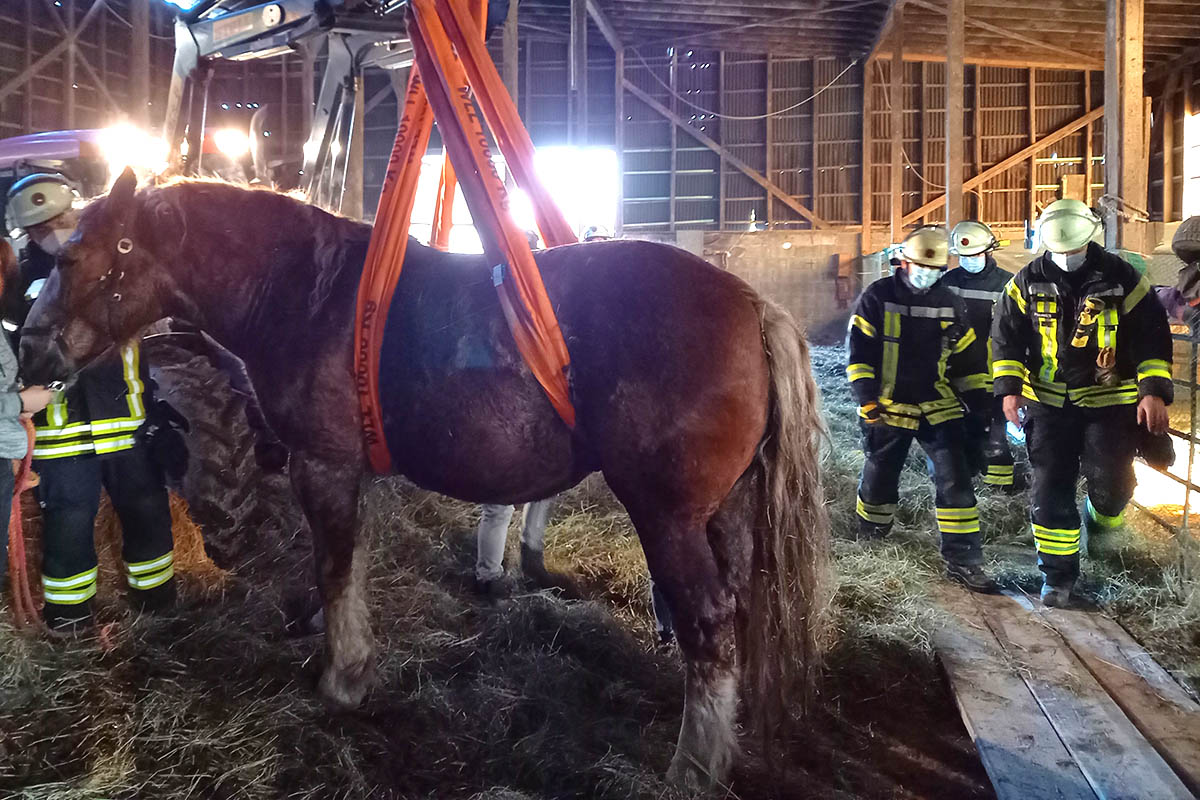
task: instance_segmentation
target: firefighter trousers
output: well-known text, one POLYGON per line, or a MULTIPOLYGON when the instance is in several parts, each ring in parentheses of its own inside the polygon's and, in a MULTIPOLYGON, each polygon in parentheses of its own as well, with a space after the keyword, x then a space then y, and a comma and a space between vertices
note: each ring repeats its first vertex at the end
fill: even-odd
POLYGON ((941 554, 947 562, 965 565, 977 565, 983 562, 979 517, 966 450, 966 433, 964 421, 959 419, 932 425, 923 420, 915 431, 879 423, 862 425, 865 462, 856 502, 861 533, 870 536, 886 535, 892 527, 899 498, 899 481, 911 443, 915 439, 926 453, 933 467, 937 524, 941 535, 941 554))
POLYGON ((93 456, 40 460, 34 463, 41 482, 37 492, 44 518, 43 557, 44 618, 51 627, 86 621, 91 617, 91 599, 96 592, 97 562, 94 540, 94 528, 102 487, 107 491, 123 529, 123 553, 132 602, 144 608, 164 607, 174 599, 173 544, 170 507, 161 469, 152 461, 146 447, 138 445, 131 449, 101 458, 93 456))
POLYGON ((1090 531, 1115 528, 1123 524, 1123 511, 1132 496, 1135 484, 1133 464, 1139 440, 1136 405, 1124 405, 1093 409, 1082 409, 1069 403, 1061 409, 1030 401, 1027 407, 1025 433, 1032 473, 1031 522, 1040 568, 1048 585, 1061 588, 1072 586, 1079 574, 1079 560, 1081 520, 1076 500, 1078 483, 1081 472, 1087 483, 1088 498, 1085 507, 1090 531))

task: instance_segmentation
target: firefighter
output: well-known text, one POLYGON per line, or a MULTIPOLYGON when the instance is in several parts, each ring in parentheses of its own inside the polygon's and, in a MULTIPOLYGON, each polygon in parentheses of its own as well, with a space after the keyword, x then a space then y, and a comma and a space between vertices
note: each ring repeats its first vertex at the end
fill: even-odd
POLYGON ((998 587, 984 571, 979 518, 966 451, 966 413, 985 414, 988 404, 986 351, 968 322, 962 301, 940 284, 948 264, 949 238, 944 227, 924 226, 913 232, 903 242, 895 275, 875 281, 862 295, 851 318, 848 375, 859 409, 866 458, 856 501, 860 535, 866 539, 886 536, 892 528, 897 505, 900 474, 912 441, 917 439, 932 463, 936 497, 936 514, 947 577, 977 592, 994 592, 998 587))
POLYGON ((1140 442, 1140 424, 1153 434, 1165 433, 1168 423, 1166 407, 1174 398, 1171 377, 1172 346, 1166 314, 1147 281, 1130 264, 1091 241, 1101 224, 1097 216, 1082 202, 1065 198, 1048 205, 1037 224, 1046 253, 1030 262, 1007 285, 996 311, 992 330, 994 394, 1002 399, 1007 420, 1024 428, 1032 472, 1031 524, 1043 578, 1042 602, 1055 608, 1067 605, 1079 571, 1082 515, 1085 534, 1096 538, 1120 526, 1135 483, 1132 462, 1140 442), (1080 471, 1087 480, 1088 495, 1081 514, 1075 503, 1080 471))
MULTIPOLYGON (((990 337, 993 309, 1011 275, 999 267, 991 253, 1000 247, 1000 242, 987 225, 976 220, 964 220, 956 225, 951 233, 951 251, 958 255, 959 268, 949 271, 941 284, 961 298, 966 308, 969 323, 980 341, 985 342, 990 364, 991 350, 990 337)), ((983 473, 983 482, 1010 492, 1023 488, 1014 471, 1014 460, 1008 439, 1006 424, 1001 401, 997 399, 993 403, 989 417, 968 419, 969 453, 981 453, 982 457, 975 459, 983 473)), ((987 386, 989 393, 992 388, 990 378, 987 386)))
MULTIPOLYGON (((91 599, 96 592, 97 564, 93 532, 102 487, 106 489, 121 523, 130 602, 147 611, 172 605, 175 595, 171 517, 163 473, 138 436, 152 401, 150 376, 137 344, 126 344, 115 354, 79 373, 75 382, 35 417, 34 467, 41 480, 38 492, 44 520, 43 555, 44 618, 53 630, 69 630, 91 623, 91 599)), ((74 193, 62 175, 35 174, 14 183, 8 194, 9 219, 30 239, 21 256, 21 280, 28 300, 35 299, 38 281, 48 277, 77 220, 74 193)))

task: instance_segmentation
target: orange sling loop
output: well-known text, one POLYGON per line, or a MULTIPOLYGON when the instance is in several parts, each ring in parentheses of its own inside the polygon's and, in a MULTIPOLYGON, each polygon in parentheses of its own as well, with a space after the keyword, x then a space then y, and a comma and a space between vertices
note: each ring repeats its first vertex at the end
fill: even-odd
POLYGON ((450 234, 453 224, 453 204, 457 183, 456 176, 447 152, 443 159, 431 230, 430 246, 441 251, 448 251, 450 234))
MULTIPOLYGON (((15 478, 9 524, 9 569, 14 617, 18 627, 40 628, 43 624, 33 595, 28 573, 21 503, 21 496, 30 486, 31 462, 35 438, 34 427, 31 421, 27 419, 22 421, 26 432, 28 447, 15 478)), ((1 464, 0 468, 9 468, 1 464)))
MULTIPOLYGON (((417 57, 406 95, 404 112, 390 158, 358 294, 355 331, 355 377, 368 456, 373 470, 386 473, 391 467, 378 399, 379 356, 388 312, 403 263, 421 158, 427 146, 434 108, 451 157, 489 258, 500 265, 494 269, 501 306, 519 350, 564 422, 575 425, 566 377, 569 355, 526 239, 507 214, 508 197, 494 167, 463 67, 452 51, 469 52, 475 38, 451 42, 430 1, 408 9, 408 27, 417 57)), ((499 104, 480 102, 486 113, 499 105, 514 118, 494 123, 493 131, 504 125, 507 136, 495 135, 517 178, 531 197, 542 236, 550 245, 575 241, 568 223, 540 185, 521 181, 534 181, 531 144, 523 153, 505 151, 506 142, 529 140, 506 93, 499 104), (521 135, 511 134, 514 123, 521 135)), ((448 14, 463 22, 454 31, 472 30, 462 0, 438 0, 448 14)), ((487 59, 475 69, 488 76, 476 85, 500 85, 494 65, 487 59)))

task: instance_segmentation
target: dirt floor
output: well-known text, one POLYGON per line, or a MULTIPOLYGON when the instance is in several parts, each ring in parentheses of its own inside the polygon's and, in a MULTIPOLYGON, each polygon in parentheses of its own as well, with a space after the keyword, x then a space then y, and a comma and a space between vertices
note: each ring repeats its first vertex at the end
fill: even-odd
MULTIPOLYGON (((97 635, 68 643, 33 640, 0 622, 0 797, 65 798, 670 798, 678 796, 662 781, 679 725, 683 679, 676 651, 657 646, 650 624, 644 562, 626 516, 597 476, 563 496, 552 518, 546 551, 551 566, 572 573, 590 599, 573 602, 529 590, 495 606, 471 594, 474 509, 392 479, 370 481, 361 507, 371 537, 371 602, 380 651, 380 684, 359 712, 330 715, 315 699, 321 641, 283 635, 288 610, 303 601, 311 581, 307 534, 282 475, 265 475, 239 466, 248 449, 236 438, 226 483, 251 484, 255 501, 251 513, 223 510, 222 498, 194 504, 198 521, 219 531, 213 556, 234 575, 215 589, 210 575, 182 574, 183 602, 170 616, 135 617, 117 600, 103 606, 97 635)), ((826 487, 834 515, 839 578, 834 610, 838 631, 816 709, 782 756, 769 766, 749 740, 727 796, 746 798, 983 798, 992 793, 930 649, 927 632, 938 620, 925 591, 939 579, 927 481, 919 460, 909 464, 897 533, 885 543, 859 544, 851 539, 854 487, 861 461, 838 348, 817 348, 813 363, 826 394, 831 432, 826 487)), ((1088 567, 1088 585, 1169 667, 1200 678, 1200 629, 1155 547, 1133 533, 1103 565, 1088 567)), ((1004 496, 981 496, 994 565, 1008 581, 1033 589, 1033 568, 1021 504, 1004 496)), ((227 488, 244 505, 246 484, 227 488)), ((229 404, 205 402, 220 414, 229 414, 229 404)))

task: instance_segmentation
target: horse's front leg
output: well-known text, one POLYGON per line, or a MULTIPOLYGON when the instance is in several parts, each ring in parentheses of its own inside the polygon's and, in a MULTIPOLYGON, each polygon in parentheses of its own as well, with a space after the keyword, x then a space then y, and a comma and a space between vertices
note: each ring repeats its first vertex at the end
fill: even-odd
POLYGON ((293 452, 290 464, 292 484, 312 530, 314 561, 324 609, 326 644, 326 661, 318 691, 326 701, 337 708, 357 707, 374 683, 376 666, 374 638, 370 629, 365 593, 364 561, 367 550, 357 520, 361 468, 341 462, 329 462, 303 452, 293 452))

